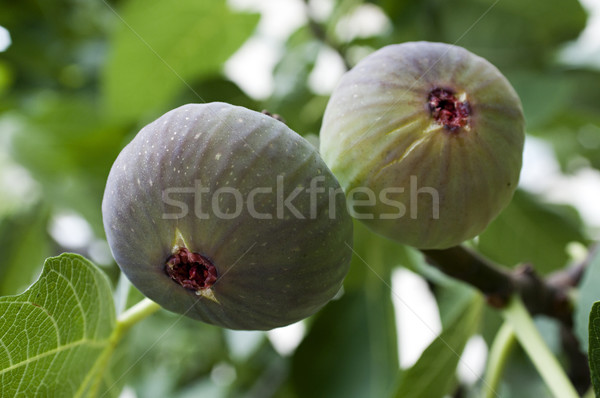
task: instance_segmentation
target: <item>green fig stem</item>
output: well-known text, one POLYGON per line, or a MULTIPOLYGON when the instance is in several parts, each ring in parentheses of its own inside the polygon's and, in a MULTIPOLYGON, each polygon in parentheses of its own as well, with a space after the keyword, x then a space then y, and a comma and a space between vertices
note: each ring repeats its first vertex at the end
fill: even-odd
POLYGON ((485 398, 495 398, 498 394, 502 374, 505 368, 509 356, 517 341, 513 328, 509 323, 505 322, 498 331, 495 337, 490 350, 486 372, 484 379, 485 398))
POLYGON ((502 312, 506 321, 513 329, 517 339, 529 357, 553 395, 557 398, 579 398, 578 394, 556 358, 545 343, 541 335, 537 329, 529 313, 521 300, 518 296, 513 296, 506 307, 502 312))
POLYGON ((145 298, 124 312, 118 317, 115 331, 119 330, 122 335, 126 333, 131 327, 140 321, 151 315, 160 309, 160 305, 149 299, 145 298))
POLYGON ((109 338, 108 343, 100 355, 81 386, 75 397, 81 397, 85 396, 92 397, 97 397, 100 387, 102 383, 102 379, 109 365, 111 357, 119 343, 129 330, 136 324, 154 313, 162 307, 148 298, 145 298, 130 308, 125 311, 118 317, 114 330, 109 338))

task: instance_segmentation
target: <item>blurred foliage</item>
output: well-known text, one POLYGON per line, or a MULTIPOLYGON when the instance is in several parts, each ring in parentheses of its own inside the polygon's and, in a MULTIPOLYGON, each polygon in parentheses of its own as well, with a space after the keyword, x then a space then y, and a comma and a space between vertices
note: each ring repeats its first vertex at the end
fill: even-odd
POLYGON ((41 271, 41 265, 50 254, 50 243, 45 228, 48 222, 48 209, 39 205, 22 213, 16 213, 0 219, 0 247, 2 251, 3 259, 0 268, 0 296, 13 295, 24 291, 41 271))
POLYGON ((542 273, 548 273, 567 265, 569 258, 565 248, 571 242, 586 242, 583 231, 583 225, 576 211, 571 207, 567 206, 542 203, 533 196, 524 191, 518 190, 507 208, 489 226, 479 237, 477 247, 480 251, 491 259, 501 264, 512 266, 522 263, 535 264, 538 271, 542 273))
POLYGON ((310 331, 298 348, 292 362, 292 378, 300 397, 330 398, 354 396, 367 397, 384 396, 391 387, 398 367, 395 325, 391 296, 391 270, 385 261, 390 258, 395 258, 394 253, 398 246, 369 232, 365 227, 355 222, 355 253, 349 274, 344 285, 344 294, 337 300, 333 301, 316 315, 310 331))
MULTIPOLYGON (((118 119, 139 120, 140 115, 164 111, 163 105, 168 103, 188 80, 217 73, 222 65, 253 31, 258 21, 258 15, 237 14, 230 11, 226 4, 220 1, 200 2, 193 0, 185 0, 174 2, 150 2, 142 0, 133 0, 124 4, 116 15, 122 22, 110 39, 111 44, 106 65, 103 69, 103 87, 109 115, 118 119)), ((205 102, 201 93, 197 93, 198 101, 205 102)))
POLYGON ((141 359, 136 363, 132 363, 127 376, 128 382, 134 385, 140 396, 149 398, 170 397, 175 396, 179 390, 202 378, 210 377, 211 369, 220 362, 227 361, 228 357, 222 330, 216 327, 198 322, 180 315, 169 313, 163 311, 147 319, 144 323, 137 325, 128 337, 127 344, 133 346, 130 357, 134 359, 141 359))
POLYGON ((414 365, 402 374, 392 396, 396 398, 418 398, 422 397, 443 398, 456 382, 455 372, 462 352, 469 338, 477 331, 483 302, 480 296, 471 291, 469 299, 463 301, 462 305, 453 305, 448 315, 448 320, 442 332, 429 346, 414 365))
POLYGON ((588 333, 589 331, 588 325, 590 313, 594 304, 599 298, 598 286, 600 286, 600 247, 596 247, 589 261, 589 265, 583 277, 580 287, 579 297, 576 306, 574 315, 575 331, 584 351, 588 352, 588 343, 590 338, 588 333))
POLYGON ((600 301, 594 304, 590 312, 589 320, 590 348, 590 357, 589 359, 593 386, 596 396, 600 396, 600 301))
MULTIPOLYGON (((104 240, 100 208, 106 177, 119 151, 142 126, 170 109, 189 102, 221 101, 281 114, 291 128, 304 135, 318 133, 328 97, 314 92, 308 82, 325 47, 335 50, 349 67, 373 50, 388 44, 414 40, 441 41, 460 45, 490 60, 508 77, 522 99, 529 133, 551 142, 564 172, 571 172, 587 165, 600 170, 600 70, 566 65, 559 60, 559 51, 583 31, 587 14, 576 0, 493 1, 481 0, 335 0, 331 14, 304 24, 277 45, 280 50, 272 75, 275 89, 267 98, 252 98, 224 74, 224 63, 257 31, 260 15, 234 10, 223 0, 161 2, 134 0, 0 1, 0 24, 11 32, 12 44, 0 57, 0 152, 26 171, 39 191, 15 207, 12 189, 25 181, 24 177, 4 182, 4 169, 0 169, 0 296, 19 293, 34 280, 45 257, 67 250, 91 252, 90 248, 63 248, 48 232, 52 217, 66 210, 81 215, 90 225, 96 239, 104 240), (373 35, 343 35, 342 22, 368 4, 382 12, 392 27, 373 35)), ((332 397, 437 396, 451 394, 460 384, 454 373, 462 349, 470 335, 480 332, 489 344, 500 325, 496 311, 481 306, 481 298, 463 285, 451 281, 424 263, 418 252, 383 239, 357 224, 352 269, 345 283, 343 294, 306 322, 306 336, 292 355, 280 354, 262 333, 247 355, 239 356, 223 330, 164 312, 137 326, 113 361, 128 384, 140 397, 332 397), (399 372, 391 284, 392 271, 401 265, 427 277, 438 302, 443 331, 413 367, 399 372), (218 369, 233 369, 235 379, 219 378, 218 369)), ((564 267, 570 260, 565 247, 571 242, 589 243, 588 227, 574 208, 547 203, 545 199, 520 190, 511 204, 473 244, 479 251, 507 267, 530 261, 544 274, 564 267)), ((547 391, 526 358, 518 349, 511 357, 502 384, 501 397, 547 396, 547 391)), ((586 276, 578 318, 588 317, 590 304, 598 298, 595 266, 586 276)), ((478 396, 479 384, 464 387, 467 396, 478 396)), ((587 336, 587 327, 578 325, 579 337, 587 336)), ((113 263, 105 269, 113 277, 117 271, 113 263)))

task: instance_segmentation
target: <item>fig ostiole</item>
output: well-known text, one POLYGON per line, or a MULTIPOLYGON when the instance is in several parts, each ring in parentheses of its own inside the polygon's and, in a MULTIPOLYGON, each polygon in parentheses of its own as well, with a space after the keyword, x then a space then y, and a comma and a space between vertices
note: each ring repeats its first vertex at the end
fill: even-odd
POLYGON ((346 210, 345 198, 339 184, 313 146, 281 122, 264 114, 224 103, 187 104, 167 113, 142 129, 118 156, 109 174, 102 205, 103 219, 108 242, 116 262, 133 284, 144 294, 168 310, 226 328, 265 330, 290 324, 315 313, 337 293, 348 270, 352 251, 352 221, 346 210))
POLYGON ((366 57, 343 76, 328 102, 321 130, 321 154, 348 195, 349 205, 366 225, 376 232, 399 242, 423 249, 443 249, 456 245, 481 233, 510 201, 517 186, 522 162, 525 123, 520 101, 515 91, 499 70, 486 60, 460 47, 441 43, 410 42, 385 47, 366 57), (364 195, 353 198, 357 192, 364 195))

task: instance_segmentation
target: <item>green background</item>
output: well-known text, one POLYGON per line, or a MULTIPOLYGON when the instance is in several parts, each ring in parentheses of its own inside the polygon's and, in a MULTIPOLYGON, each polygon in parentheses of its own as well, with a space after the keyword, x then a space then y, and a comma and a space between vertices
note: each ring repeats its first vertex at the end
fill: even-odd
MULTIPOLYGON (((566 46, 583 32, 588 15, 575 0, 454 0, 383 0, 379 1, 331 0, 332 10, 323 18, 308 19, 290 35, 275 43, 280 50, 272 74, 275 89, 266 97, 252 98, 225 74, 225 63, 249 39, 260 34, 261 13, 235 10, 222 0, 141 1, 63 0, 0 1, 0 24, 10 32, 12 43, 0 58, 0 296, 18 294, 38 278, 44 259, 66 251, 77 252, 100 264, 115 289, 119 280, 118 268, 107 255, 100 209, 106 177, 117 154, 142 126, 183 103, 221 101, 280 114, 292 129, 309 138, 317 135, 328 97, 311 89, 309 79, 322 50, 334 51, 349 67, 370 52, 385 45, 414 40, 440 41, 460 45, 488 59, 506 75, 522 98, 529 133, 551 146, 565 176, 600 168, 600 66, 561 57, 566 46), (342 28, 350 16, 367 7, 384 15, 388 22, 377 33, 348 38, 342 28), (92 233, 83 245, 71 246, 57 238, 56 219, 65 214, 83 218, 92 233)), ((141 397, 401 397, 439 397, 459 391, 466 396, 479 396, 482 384, 460 385, 455 374, 458 358, 441 339, 460 353, 470 335, 481 334, 489 346, 500 323, 498 314, 484 305, 479 294, 432 271, 416 251, 387 241, 356 225, 356 250, 363 259, 355 258, 342 295, 304 323, 305 337, 292 354, 280 354, 263 333, 234 333, 161 311, 136 328, 118 353, 128 389, 132 389, 141 397), (399 266, 426 275, 439 306, 444 331, 410 370, 399 370, 391 275, 399 266)), ((512 203, 472 245, 491 259, 510 267, 529 261, 544 275, 572 263, 599 234, 598 225, 589 224, 574 207, 554 203, 541 194, 518 190, 512 203)), ((522 351, 514 351, 499 393, 502 397, 547 396, 547 391, 522 351)), ((600 295, 590 282, 581 294, 587 298, 583 319, 600 295)), ((549 341, 557 340, 557 325, 547 319, 540 328, 549 341)), ((587 337, 587 324, 583 320, 578 327, 579 338, 587 337)), ((314 2, 296 2, 309 14, 314 2)), ((141 298, 135 291, 126 300, 131 303, 141 298)), ((554 345, 560 359, 561 346, 554 345)))

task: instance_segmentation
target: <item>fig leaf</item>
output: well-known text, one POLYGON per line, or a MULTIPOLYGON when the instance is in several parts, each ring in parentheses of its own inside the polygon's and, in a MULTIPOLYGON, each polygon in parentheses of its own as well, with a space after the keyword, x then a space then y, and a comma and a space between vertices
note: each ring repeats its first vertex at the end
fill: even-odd
POLYGON ((94 387, 104 388, 105 396, 118 396, 120 389, 100 378, 98 365, 101 354, 110 343, 110 338, 116 323, 116 316, 109 282, 105 274, 85 258, 75 254, 64 254, 46 260, 42 273, 37 281, 25 293, 0 298, 0 396, 54 396, 77 397, 86 396, 94 387))
POLYGON ((103 86, 108 108, 115 119, 132 120, 148 111, 164 105, 189 81, 218 72, 226 60, 239 48, 255 29, 259 19, 258 15, 233 13, 224 2, 202 2, 191 0, 172 2, 134 0, 125 3, 118 11, 121 21, 110 43, 111 50, 103 78, 103 86))

